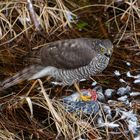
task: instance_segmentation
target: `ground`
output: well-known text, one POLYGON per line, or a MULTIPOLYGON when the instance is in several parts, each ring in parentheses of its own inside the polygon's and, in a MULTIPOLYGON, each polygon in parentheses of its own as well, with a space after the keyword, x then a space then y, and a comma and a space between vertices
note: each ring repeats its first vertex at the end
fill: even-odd
POLYGON ((54 0, 50 2, 48 0, 39 2, 38 0, 30 1, 31 0, 21 2, 17 1, 12 2, 3 0, 0 4, 1 9, 0 14, 0 78, 1 81, 8 77, 13 75, 20 70, 34 62, 33 61, 38 51, 44 44, 58 40, 83 37, 102 38, 107 38, 111 40, 114 46, 114 51, 109 65, 103 73, 80 83, 79 85, 81 89, 97 89, 100 87, 101 91, 97 90, 98 96, 97 102, 99 103, 100 107, 97 114, 90 114, 81 113, 81 115, 74 112, 68 112, 63 103, 63 98, 76 92, 74 86, 69 87, 69 86, 64 87, 52 84, 53 79, 48 78, 44 78, 39 81, 23 82, 4 91, 0 92, 1 95, 0 100, 1 105, 0 122, 0 138, 3 139, 55 139, 78 139, 82 138, 95 139, 101 138, 106 139, 119 139, 139 139, 138 135, 139 133, 138 129, 140 116, 139 111, 140 101, 139 103, 140 83, 140 44, 139 46, 140 36, 139 30, 140 24, 140 4, 136 1, 110 1, 106 2, 82 0, 67 2, 69 1, 54 0), (32 3, 34 7, 34 11, 31 10, 32 3), (113 89, 115 91, 110 93, 109 89, 113 89), (97 84, 93 85, 95 79, 97 84), (34 18, 34 12, 37 18, 34 18))

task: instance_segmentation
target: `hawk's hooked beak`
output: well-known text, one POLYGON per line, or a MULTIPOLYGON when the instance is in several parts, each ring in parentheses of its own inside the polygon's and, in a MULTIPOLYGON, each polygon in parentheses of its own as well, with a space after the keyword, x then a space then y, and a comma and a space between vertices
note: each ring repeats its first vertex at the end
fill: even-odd
POLYGON ((108 51, 108 53, 111 57, 112 52, 109 48, 108 51))
POLYGON ((105 54, 105 56, 110 57, 112 53, 112 52, 109 48, 105 54))

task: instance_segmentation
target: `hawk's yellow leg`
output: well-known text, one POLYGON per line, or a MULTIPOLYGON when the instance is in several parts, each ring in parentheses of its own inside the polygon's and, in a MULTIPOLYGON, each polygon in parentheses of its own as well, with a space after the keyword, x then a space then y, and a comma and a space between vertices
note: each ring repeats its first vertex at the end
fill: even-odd
POLYGON ((74 82, 74 85, 77 91, 80 95, 80 99, 83 101, 90 101, 91 100, 91 96, 84 96, 76 82, 74 82))

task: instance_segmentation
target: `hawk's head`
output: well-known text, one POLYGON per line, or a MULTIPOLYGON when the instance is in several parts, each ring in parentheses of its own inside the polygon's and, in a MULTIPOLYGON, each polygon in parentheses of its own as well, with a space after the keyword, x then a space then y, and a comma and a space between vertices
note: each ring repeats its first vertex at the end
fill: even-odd
POLYGON ((107 39, 103 40, 97 40, 95 47, 96 47, 96 51, 100 54, 104 55, 108 57, 110 57, 112 55, 113 51, 113 45, 111 41, 107 39))

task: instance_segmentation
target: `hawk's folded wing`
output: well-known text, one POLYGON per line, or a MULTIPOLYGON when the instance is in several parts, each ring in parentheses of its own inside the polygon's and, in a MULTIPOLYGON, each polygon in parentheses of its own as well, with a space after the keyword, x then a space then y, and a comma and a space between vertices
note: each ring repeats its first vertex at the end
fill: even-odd
POLYGON ((90 63, 90 62, 96 55, 95 56, 94 44, 94 39, 78 38, 80 39, 63 40, 54 42, 47 46, 42 48, 41 51, 40 55, 41 59, 42 65, 49 66, 53 66, 57 68, 64 69, 75 69, 86 65, 90 63))

